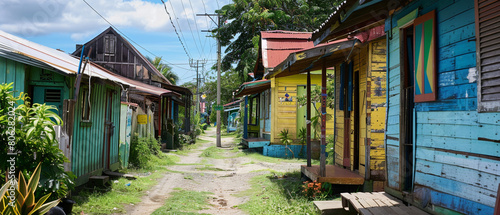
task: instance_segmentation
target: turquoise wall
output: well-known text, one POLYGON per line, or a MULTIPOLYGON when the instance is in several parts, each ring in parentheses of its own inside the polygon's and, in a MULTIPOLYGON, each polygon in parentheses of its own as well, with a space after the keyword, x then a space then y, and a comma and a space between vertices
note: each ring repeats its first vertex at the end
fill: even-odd
POLYGON ((10 83, 14 82, 13 88, 14 92, 14 96, 19 96, 20 92, 26 92, 26 88, 25 79, 26 77, 25 72, 25 68, 26 68, 24 64, 17 62, 1 57, 0 58, 0 83, 10 83))
POLYGON ((387 179, 389 187, 398 190, 400 186, 399 169, 399 139, 400 101, 400 42, 398 20, 412 11, 420 7, 419 16, 436 9, 437 29, 438 92, 437 102, 415 103, 414 118, 414 152, 415 160, 413 190, 413 200, 425 208, 436 212, 449 210, 469 214, 492 214, 500 175, 500 143, 492 141, 482 141, 477 139, 500 140, 500 113, 477 113, 476 54, 474 1, 465 0, 449 1, 420 0, 411 2, 386 22, 388 46, 388 111, 386 141, 388 175, 387 179))

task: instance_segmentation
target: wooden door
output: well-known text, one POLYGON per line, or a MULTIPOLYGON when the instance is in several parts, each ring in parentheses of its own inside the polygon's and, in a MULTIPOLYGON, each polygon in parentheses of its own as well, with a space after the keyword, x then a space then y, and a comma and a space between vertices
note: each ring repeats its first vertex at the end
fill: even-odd
POLYGON ((414 124, 413 120, 414 104, 414 58, 413 54, 414 50, 413 31, 413 26, 401 30, 402 36, 402 53, 403 70, 401 74, 401 89, 400 100, 401 104, 400 109, 400 173, 400 187, 402 191, 411 191, 412 187, 413 177, 414 154, 413 147, 413 134, 414 124))
POLYGON ((353 143, 354 141, 353 150, 353 169, 358 171, 359 167, 360 141, 359 142, 360 136, 360 109, 359 105, 360 101, 359 94, 359 71, 354 72, 354 81, 353 96, 354 124, 354 129, 353 131, 354 135, 353 143))
POLYGON ((105 169, 110 169, 110 151, 111 147, 112 137, 114 133, 114 129, 115 127, 113 123, 113 101, 113 91, 109 89, 106 93, 105 100, 105 117, 104 136, 103 153, 102 158, 103 156, 103 163, 102 167, 105 169))

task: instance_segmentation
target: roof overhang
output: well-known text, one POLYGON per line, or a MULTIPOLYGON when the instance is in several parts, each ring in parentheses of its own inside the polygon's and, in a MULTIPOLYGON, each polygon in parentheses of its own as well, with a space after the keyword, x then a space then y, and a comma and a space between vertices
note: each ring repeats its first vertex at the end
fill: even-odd
POLYGON ((359 40, 354 39, 352 40, 342 40, 320 45, 310 49, 303 50, 299 52, 292 53, 281 63, 276 67, 273 72, 268 72, 264 77, 268 79, 275 77, 283 77, 303 73, 309 71, 321 70, 323 66, 330 67, 339 62, 345 61, 356 45, 360 44, 359 40), (323 62, 327 63, 329 65, 323 65, 323 62))
POLYGON ((348 0, 337 8, 335 12, 331 14, 329 18, 322 24, 320 28, 314 31, 311 38, 315 45, 338 39, 345 38, 350 34, 372 28, 384 24, 385 20, 391 12, 403 3, 403 2, 398 1, 399 4, 395 4, 391 3, 387 0, 367 0, 362 2, 354 0, 348 0))
POLYGON ((244 83, 240 86, 240 90, 238 92, 235 96, 236 97, 243 97, 241 96, 256 94, 264 91, 268 89, 270 89, 270 80, 260 80, 258 81, 248 82, 244 83))
POLYGON ((183 95, 190 95, 192 96, 193 94, 189 89, 184 87, 173 85, 168 84, 164 83, 160 83, 162 87, 163 88, 176 92, 183 95))

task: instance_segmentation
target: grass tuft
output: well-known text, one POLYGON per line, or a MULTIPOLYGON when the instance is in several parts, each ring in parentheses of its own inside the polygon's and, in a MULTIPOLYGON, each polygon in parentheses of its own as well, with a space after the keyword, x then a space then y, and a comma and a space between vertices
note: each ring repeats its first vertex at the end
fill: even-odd
POLYGON ((152 215, 169 214, 200 214, 196 211, 199 211, 205 209, 210 205, 208 201, 210 197, 213 193, 207 192, 200 192, 184 190, 180 189, 173 189, 177 191, 171 193, 171 197, 168 198, 163 206, 157 209, 152 215))

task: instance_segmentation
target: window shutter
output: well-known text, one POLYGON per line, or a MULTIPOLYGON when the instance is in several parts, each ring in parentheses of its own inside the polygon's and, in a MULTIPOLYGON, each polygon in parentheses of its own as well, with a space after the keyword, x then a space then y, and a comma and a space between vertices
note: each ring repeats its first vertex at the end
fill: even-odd
POLYGON ((344 94, 345 90, 345 74, 346 72, 345 63, 342 63, 340 66, 340 83, 339 100, 339 110, 344 110, 344 102, 345 96, 344 94))
POLYGON ((414 63, 414 72, 415 87, 414 89, 415 95, 414 102, 424 102, 435 101, 437 97, 437 82, 436 49, 436 27, 435 12, 434 10, 415 19, 414 24, 414 63))
POLYGON ((348 81, 347 98, 347 105, 348 111, 352 111, 353 91, 353 61, 351 61, 348 66, 348 81))
POLYGON ((476 32, 476 43, 477 51, 476 55, 477 59, 478 77, 478 112, 500 112, 500 40, 497 38, 500 33, 500 2, 496 0, 475 0, 476 32))

